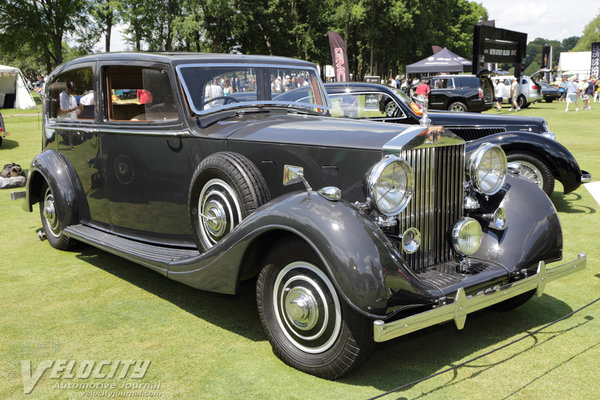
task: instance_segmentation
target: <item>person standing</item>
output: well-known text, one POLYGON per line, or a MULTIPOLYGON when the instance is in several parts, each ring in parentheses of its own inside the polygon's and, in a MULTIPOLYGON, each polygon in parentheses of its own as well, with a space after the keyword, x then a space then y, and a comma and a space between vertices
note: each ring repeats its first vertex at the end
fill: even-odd
POLYGON ((563 77, 558 89, 560 94, 560 98, 558 100, 559 102, 563 101, 562 102, 566 101, 566 94, 567 78, 565 77, 563 77))
POLYGON ((69 119, 73 120, 78 118, 79 113, 81 113, 82 107, 77 105, 77 101, 75 95, 75 86, 73 82, 66 82, 66 86, 65 90, 60 93, 59 98, 60 107, 59 114, 59 119, 69 119))
POLYGON ((591 97, 592 97, 595 90, 595 77, 593 76, 592 75, 590 79, 586 79, 586 85, 584 85, 582 97, 583 103, 583 109, 591 109, 590 103, 591 97))
POLYGON ((499 80, 497 84, 496 85, 495 89, 496 107, 498 111, 502 111, 502 106, 503 96, 505 88, 505 85, 503 80, 499 80))
POLYGON ((430 87, 425 79, 422 79, 420 84, 417 87, 415 91, 417 98, 423 107, 425 107, 428 103, 428 96, 430 92, 430 87))
POLYGON ((578 89, 575 76, 571 78, 567 84, 566 91, 566 107, 565 112, 569 112, 569 104, 571 103, 575 103, 576 110, 574 111, 579 111, 578 104, 578 89))
POLYGON ((519 88, 520 90, 518 79, 514 77, 511 84, 510 91, 510 97, 512 106, 510 110, 511 111, 519 111, 520 107, 518 105, 517 100, 519 96, 519 88))

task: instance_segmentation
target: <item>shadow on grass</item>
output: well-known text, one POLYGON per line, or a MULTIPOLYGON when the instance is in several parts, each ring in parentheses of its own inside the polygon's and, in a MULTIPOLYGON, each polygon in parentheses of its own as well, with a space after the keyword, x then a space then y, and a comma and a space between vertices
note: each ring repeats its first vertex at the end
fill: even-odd
MULTIPOLYGON (((481 311, 468 316, 465 327, 461 332, 457 330, 452 322, 436 326, 378 345, 374 354, 365 367, 343 381, 350 384, 371 386, 383 391, 389 391, 395 388, 423 378, 449 367, 456 366, 465 360, 500 346, 505 341, 511 338, 519 338, 534 330, 573 311, 567 304, 549 295, 544 295, 539 298, 534 298, 524 305, 508 312, 498 312, 490 310, 481 311)), ((501 360, 493 363, 486 363, 485 357, 461 367, 461 371, 467 370, 472 372, 463 372, 460 377, 457 369, 447 372, 444 383, 413 398, 426 398, 433 393, 464 382, 515 358, 524 355, 536 345, 542 345, 559 336, 586 324, 594 318, 586 315, 584 322, 571 322, 569 327, 556 331, 551 327, 525 339, 514 346, 500 350, 501 360)), ((389 398, 399 398, 403 390, 390 395, 389 398)), ((499 359, 497 354, 493 359, 499 359)))
POLYGON ((558 211, 563 212, 569 214, 577 214, 579 213, 592 214, 596 213, 596 209, 586 206, 581 205, 580 202, 582 197, 579 193, 573 192, 566 194, 562 194, 556 191, 552 194, 551 199, 555 206, 558 211))
POLYGON ((11 139, 4 138, 0 147, 0 149, 12 149, 18 147, 19 147, 19 142, 14 140, 9 140, 11 139))
MULTIPOLYGON (((466 326, 459 332, 452 323, 434 326, 394 340, 378 344, 372 358, 360 369, 340 381, 346 384, 373 387, 383 391, 387 391, 404 384, 424 377, 489 348, 493 348, 503 341, 555 320, 571 311, 568 305, 548 295, 543 295, 510 312, 481 311, 468 316, 466 326)), ((224 295, 201 291, 171 280, 153 271, 92 247, 83 245, 79 250, 78 258, 151 293, 206 321, 254 341, 267 340, 258 319, 255 300, 255 279, 240 283, 240 293, 236 296, 224 295)), ((457 384, 527 352, 533 346, 551 339, 539 339, 550 334, 554 337, 576 328, 580 324, 560 331, 539 333, 523 341, 529 344, 525 349, 521 346, 504 350, 505 359, 492 364, 482 364, 485 360, 466 367, 476 369, 468 376, 457 381, 457 371, 453 371, 450 384, 457 384)), ((445 384, 429 392, 440 390, 449 384, 445 384)))
POLYGON ((243 336, 254 341, 266 340, 258 316, 255 299, 255 280, 241 282, 238 296, 226 295, 202 291, 171 280, 149 269, 93 247, 81 244, 76 257, 165 300, 192 314, 213 324, 243 336))

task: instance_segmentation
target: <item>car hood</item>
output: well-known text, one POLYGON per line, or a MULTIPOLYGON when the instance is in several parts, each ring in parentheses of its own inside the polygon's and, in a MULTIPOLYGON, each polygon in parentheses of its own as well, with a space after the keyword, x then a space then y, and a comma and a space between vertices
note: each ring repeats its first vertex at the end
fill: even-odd
POLYGON ((527 128, 532 128, 537 127, 532 131, 539 132, 544 132, 544 119, 539 117, 512 116, 472 113, 461 113, 439 112, 432 111, 427 114, 434 125, 443 125, 449 127, 464 127, 481 126, 486 127, 501 126, 505 126, 507 131, 518 130, 530 130, 527 128))
POLYGON ((380 123, 376 122, 359 121, 309 115, 275 115, 270 117, 248 122, 242 125, 228 136, 228 140, 304 145, 327 147, 349 148, 371 150, 381 150, 385 144, 409 128, 413 132, 416 127, 409 125, 380 123))

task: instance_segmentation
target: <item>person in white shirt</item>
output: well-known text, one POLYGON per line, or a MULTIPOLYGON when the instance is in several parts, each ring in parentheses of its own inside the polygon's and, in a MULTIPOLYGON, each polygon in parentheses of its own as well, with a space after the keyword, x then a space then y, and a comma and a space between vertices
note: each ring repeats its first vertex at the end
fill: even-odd
POLYGON ((59 118, 64 119, 77 119, 78 115, 81 111, 81 107, 77 105, 77 102, 75 96, 75 88, 73 82, 66 82, 66 89, 60 93, 59 97, 60 103, 59 118))
POLYGON ((204 110, 216 107, 221 105, 223 103, 217 103, 217 101, 211 101, 211 99, 216 98, 223 97, 224 93, 223 89, 218 83, 217 77, 205 87, 204 102, 204 110))
POLYGON ((503 80, 499 80, 497 84, 496 85, 495 90, 496 106, 498 111, 502 111, 502 106, 503 96, 505 88, 505 84, 504 84, 503 80))

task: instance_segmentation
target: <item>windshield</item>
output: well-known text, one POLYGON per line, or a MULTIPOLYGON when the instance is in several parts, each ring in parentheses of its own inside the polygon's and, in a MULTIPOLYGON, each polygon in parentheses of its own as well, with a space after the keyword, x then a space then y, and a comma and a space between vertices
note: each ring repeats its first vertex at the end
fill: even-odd
POLYGON ((300 107, 312 109, 320 113, 326 113, 329 108, 329 103, 316 69, 307 68, 271 66, 219 65, 214 66, 200 64, 184 65, 176 67, 191 109, 194 114, 201 115, 223 109, 236 108, 242 106, 277 105, 300 107))

